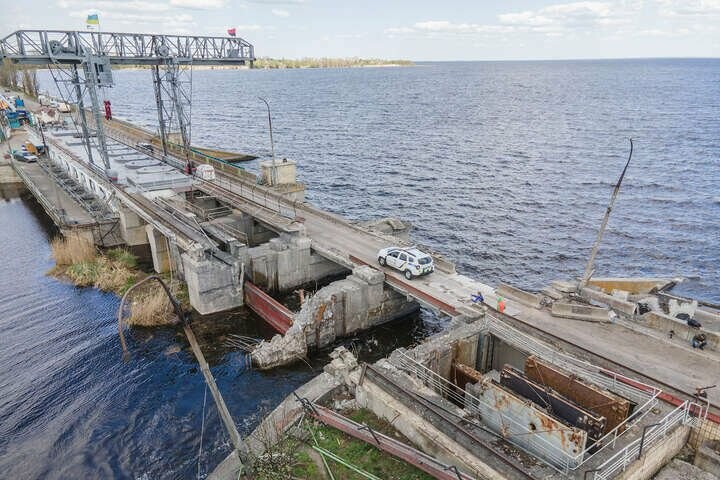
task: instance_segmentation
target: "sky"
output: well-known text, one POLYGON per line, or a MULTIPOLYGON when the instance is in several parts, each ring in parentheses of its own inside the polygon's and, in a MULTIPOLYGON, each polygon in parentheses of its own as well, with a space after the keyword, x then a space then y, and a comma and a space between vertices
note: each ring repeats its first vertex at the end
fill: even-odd
POLYGON ((84 30, 87 13, 98 13, 102 31, 207 35, 226 35, 227 28, 236 27, 238 35, 254 45, 256 56, 293 58, 310 57, 353 57, 413 60, 417 61, 559 59, 660 57, 720 57, 720 0, 619 0, 566 2, 534 0, 447 0, 443 2, 420 0, 109 0, 0 0, 0 37, 19 29, 65 29, 84 30))

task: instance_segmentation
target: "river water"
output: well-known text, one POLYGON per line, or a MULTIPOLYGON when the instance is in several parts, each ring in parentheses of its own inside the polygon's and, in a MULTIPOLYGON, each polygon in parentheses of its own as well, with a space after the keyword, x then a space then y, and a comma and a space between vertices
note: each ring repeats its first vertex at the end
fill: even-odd
MULTIPOLYGON (((393 215, 414 223, 414 240, 448 254, 460 271, 492 284, 503 281, 533 290, 555 279, 580 275, 613 186, 628 155, 628 137, 635 138, 635 152, 598 258, 596 275, 656 275, 688 278, 676 291, 720 303, 718 263, 720 256, 720 60, 630 60, 616 61, 429 63, 412 67, 273 71, 194 71, 193 142, 269 157, 266 110, 258 96, 266 97, 272 106, 276 153, 297 161, 301 180, 307 184, 307 201, 357 220, 393 215)), ((91 289, 78 289, 44 275, 52 265, 47 241, 55 232, 31 199, 10 194, 0 204, 0 240, 9 253, 0 266, 0 470, 5 478, 192 478, 196 476, 205 384, 179 330, 134 331, 130 338, 131 360, 121 362, 114 318, 118 297, 91 289)), ((266 374, 247 370, 244 355, 225 344, 228 333, 269 336, 253 314, 243 310, 196 321, 195 328, 230 410, 244 434, 285 395, 321 369, 323 359, 266 374)), ((116 87, 109 92, 115 115, 152 127, 156 119, 149 71, 115 71, 116 87)), ((413 342, 438 327, 439 320, 425 313, 353 341, 366 358, 375 358, 388 348, 413 342)), ((213 405, 208 398, 200 468, 202 476, 230 450, 213 405)), ((244 165, 256 171, 257 160, 244 165)))

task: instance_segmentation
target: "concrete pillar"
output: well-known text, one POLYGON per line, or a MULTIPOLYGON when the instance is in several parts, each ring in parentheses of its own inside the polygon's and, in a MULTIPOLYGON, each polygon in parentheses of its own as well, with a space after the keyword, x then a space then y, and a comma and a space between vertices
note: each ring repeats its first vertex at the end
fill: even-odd
POLYGON ((240 276, 241 266, 239 261, 228 254, 216 251, 213 257, 202 252, 186 252, 181 255, 183 262, 184 273, 191 305, 201 314, 205 315, 235 308, 243 305, 243 291, 240 276))
MULTIPOLYGON (((290 291, 304 284, 346 272, 345 268, 313 253, 311 249, 311 239, 300 234, 284 234, 266 243, 253 248, 248 249, 247 254, 251 260, 248 269, 248 276, 255 284, 268 291, 290 291)), ((376 298, 382 291, 382 285, 372 290, 376 298)))
POLYGON ((146 222, 134 212, 120 203, 118 209, 122 236, 125 242, 129 247, 148 244, 148 237, 145 228, 146 222))
POLYGON ((270 342, 262 342, 252 353, 253 363, 256 367, 264 369, 290 363, 302 357, 308 348, 322 348, 331 344, 338 338, 378 325, 417 311, 419 305, 413 301, 408 301, 406 297, 392 290, 384 288, 384 274, 368 266, 355 267, 352 274, 345 279, 334 282, 319 290, 303 304, 300 312, 296 314, 293 324, 283 337, 277 336, 270 342))
POLYGON ((150 246, 154 270, 158 273, 164 273, 170 270, 170 257, 168 249, 168 242, 165 236, 156 230, 150 225, 146 225, 145 227, 150 246))

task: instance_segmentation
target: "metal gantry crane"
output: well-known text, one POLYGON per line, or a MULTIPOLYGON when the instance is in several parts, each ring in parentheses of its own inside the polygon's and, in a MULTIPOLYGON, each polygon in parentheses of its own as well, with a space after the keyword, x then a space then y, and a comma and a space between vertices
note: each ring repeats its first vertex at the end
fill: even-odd
POLYGON ((91 165, 95 164, 92 150, 93 138, 86 115, 85 98, 89 99, 91 112, 93 116, 95 145, 107 173, 110 165, 97 89, 114 86, 111 65, 130 65, 149 66, 152 72, 161 144, 166 156, 173 124, 177 125, 185 155, 189 156, 191 140, 192 65, 252 65, 255 59, 253 45, 238 37, 212 37, 87 31, 19 30, 0 40, 0 59, 6 58, 16 63, 48 66, 64 102, 78 105, 79 127, 91 165))

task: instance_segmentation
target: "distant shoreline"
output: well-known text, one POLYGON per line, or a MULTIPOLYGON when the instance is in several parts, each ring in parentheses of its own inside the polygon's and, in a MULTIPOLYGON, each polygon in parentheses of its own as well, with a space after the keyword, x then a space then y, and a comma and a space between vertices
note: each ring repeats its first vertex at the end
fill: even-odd
MULTIPOLYGON (((398 67, 415 66, 414 62, 407 60, 401 60, 395 59, 391 60, 377 59, 345 58, 317 58, 287 59, 259 58, 254 62, 253 69, 300 69, 323 68, 347 68, 398 67)), ((227 70, 250 69, 249 65, 221 65, 217 66, 199 65, 192 68, 196 70, 227 70)), ((144 70, 150 68, 149 66, 130 65, 124 66, 112 66, 116 70, 144 70)))

